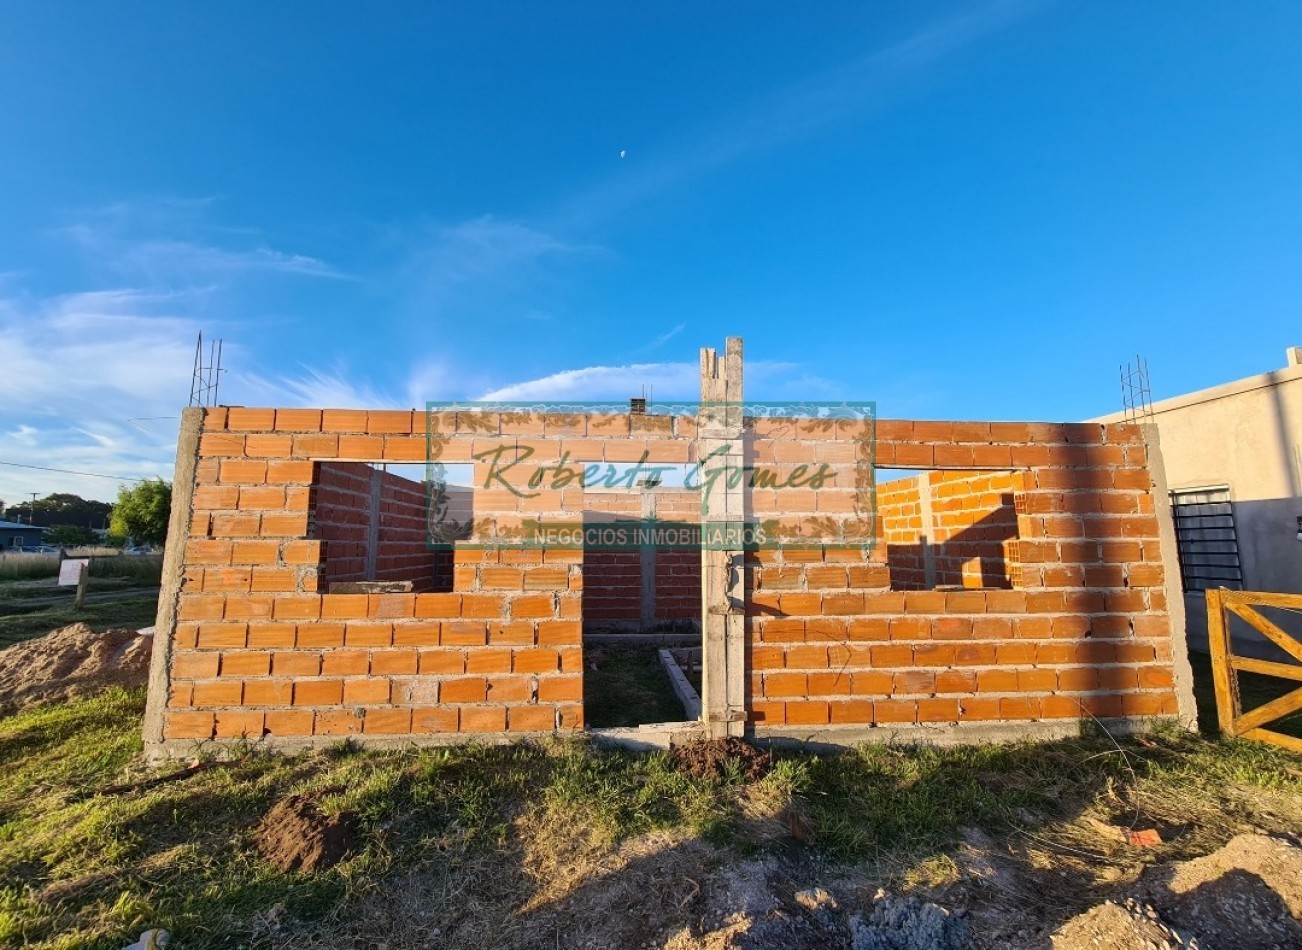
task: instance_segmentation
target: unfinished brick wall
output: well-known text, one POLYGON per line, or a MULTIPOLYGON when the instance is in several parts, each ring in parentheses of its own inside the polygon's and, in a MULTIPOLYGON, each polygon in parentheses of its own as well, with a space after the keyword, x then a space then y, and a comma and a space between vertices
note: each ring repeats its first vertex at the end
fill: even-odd
MULTIPOLYGON (((1127 426, 882 421, 878 425, 878 463, 906 467, 1017 467, 1018 589, 890 590, 890 572, 839 550, 756 552, 748 636, 751 721, 761 727, 1049 720, 1062 718, 1173 715, 1177 713, 1163 566, 1145 447, 1139 429, 1127 426)), ((956 520, 955 529, 980 511, 956 520)))
MULTIPOLYGON (((450 593, 325 594, 322 539, 311 537, 312 495, 320 462, 424 462, 428 445, 439 461, 466 463, 488 445, 509 441, 553 460, 566 451, 572 458, 686 463, 694 450, 694 417, 463 413, 217 408, 204 411, 193 480, 193 512, 180 534, 184 554, 173 629, 162 629, 160 724, 151 742, 166 744, 245 735, 285 742, 350 734, 416 741, 442 734, 541 731, 582 726, 583 551, 458 547, 450 593)), ((879 465, 962 471, 948 484, 995 477, 971 473, 984 468, 1015 473, 1018 574, 1015 589, 893 590, 886 554, 816 546, 750 553, 746 643, 750 722, 761 731, 841 725, 1040 720, 1175 714, 1171 635, 1148 462, 1139 428, 1127 426, 878 421, 876 455, 879 465)), ((781 473, 822 460, 854 460, 866 451, 862 424, 757 420, 747 432, 753 458, 781 473)), ((814 522, 874 531, 850 471, 818 491, 754 489, 749 500, 756 516, 796 530, 814 522)), ((510 533, 530 518, 581 519, 592 500, 581 488, 548 489, 528 498, 492 487, 475 493, 476 531, 510 533)), ((636 519, 638 498, 630 496, 607 507, 636 519)), ((994 484, 953 497, 978 498, 1005 493, 994 484)), ((986 517, 959 507, 959 520, 986 517)))

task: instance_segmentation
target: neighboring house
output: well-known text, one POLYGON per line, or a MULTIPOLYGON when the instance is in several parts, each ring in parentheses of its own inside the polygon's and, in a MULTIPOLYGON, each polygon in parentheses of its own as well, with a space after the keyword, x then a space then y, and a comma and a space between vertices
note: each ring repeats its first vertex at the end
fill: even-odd
POLYGON ((0 551, 13 551, 41 544, 44 528, 38 526, 6 521, 0 521, 0 551))
MULTIPOLYGON (((1287 367, 1152 404, 1152 423, 1156 425, 1176 529, 1190 646, 1206 650, 1207 623, 1204 590, 1213 587, 1302 594, 1302 346, 1287 349, 1287 367)), ((1278 611, 1271 619, 1295 635, 1302 635, 1302 615, 1278 611)), ((1122 414, 1113 414, 1093 421, 1120 422, 1122 414)))

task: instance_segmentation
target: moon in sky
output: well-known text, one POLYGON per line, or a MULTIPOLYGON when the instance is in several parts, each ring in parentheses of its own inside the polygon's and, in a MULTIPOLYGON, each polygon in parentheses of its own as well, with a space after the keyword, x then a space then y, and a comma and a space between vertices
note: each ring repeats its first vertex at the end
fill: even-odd
POLYGON ((627 153, 627 151, 623 149, 621 149, 619 156, 622 159, 626 157, 627 153))

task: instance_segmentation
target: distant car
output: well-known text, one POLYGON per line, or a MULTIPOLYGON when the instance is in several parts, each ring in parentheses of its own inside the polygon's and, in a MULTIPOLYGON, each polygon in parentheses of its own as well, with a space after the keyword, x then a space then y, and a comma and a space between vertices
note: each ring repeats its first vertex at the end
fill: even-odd
POLYGON ((44 555, 60 553, 60 549, 56 546, 41 544, 43 545, 27 546, 20 548, 10 549, 16 553, 35 554, 44 555))
POLYGON ((122 553, 128 555, 145 555, 152 554, 153 550, 149 547, 145 546, 130 546, 122 549, 122 553))

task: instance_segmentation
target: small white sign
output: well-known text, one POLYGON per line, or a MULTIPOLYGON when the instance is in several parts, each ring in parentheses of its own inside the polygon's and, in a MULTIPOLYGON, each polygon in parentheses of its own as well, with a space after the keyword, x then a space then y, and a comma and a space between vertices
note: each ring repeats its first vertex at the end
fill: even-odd
POLYGON ((58 581, 58 586, 63 587, 78 585, 83 570, 88 568, 90 558, 71 558, 63 560, 60 564, 60 569, 58 581))

